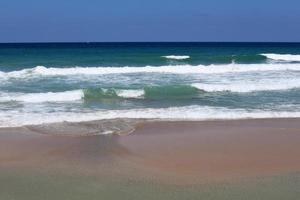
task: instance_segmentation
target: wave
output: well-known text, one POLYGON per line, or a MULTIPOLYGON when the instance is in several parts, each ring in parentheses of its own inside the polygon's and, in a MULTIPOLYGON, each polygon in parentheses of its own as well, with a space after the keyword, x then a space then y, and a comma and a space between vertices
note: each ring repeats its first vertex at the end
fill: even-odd
POLYGON ((41 113, 12 112, 0 112, 0 127, 17 127, 27 125, 34 125, 64 122, 79 122, 99 120, 120 119, 150 119, 165 120, 182 121, 186 120, 190 121, 215 120, 243 119, 256 118, 291 118, 300 117, 300 112, 284 112, 242 109, 232 109, 220 107, 200 106, 187 106, 183 107, 155 108, 120 110, 103 110, 89 113, 69 112, 41 113))
POLYGON ((157 99, 155 100, 164 99, 174 99, 191 98, 197 96, 199 92, 197 88, 191 86, 179 85, 175 85, 171 86, 158 86, 146 87, 142 89, 135 89, 137 90, 129 89, 116 89, 112 88, 106 89, 101 88, 93 89, 87 89, 59 92, 35 93, 8 93, 0 95, 0 102, 8 102, 12 101, 21 102, 31 103, 54 102, 64 102, 84 100, 85 101, 94 101, 110 99, 157 99))
POLYGON ((288 71, 286 70, 300 71, 300 65, 296 63, 287 63, 253 64, 239 64, 231 63, 233 64, 219 65, 199 65, 195 66, 189 65, 176 65, 153 67, 155 66, 137 67, 83 67, 61 68, 47 68, 42 66, 38 66, 34 68, 19 70, 21 71, 4 72, 0 72, 0 78, 27 78, 39 76, 61 76, 84 75, 96 75, 119 74, 142 73, 158 73, 181 74, 202 74, 235 73, 251 72, 268 71, 288 71))
POLYGON ((261 55, 273 60, 284 61, 296 62, 300 62, 300 55, 284 54, 261 54, 261 55))
POLYGON ((300 80, 290 80, 267 81, 251 83, 243 82, 233 82, 226 84, 218 84, 196 83, 189 85, 177 85, 155 86, 150 86, 139 89, 116 89, 112 88, 106 89, 102 88, 77 90, 61 92, 32 93, 5 93, 0 95, 0 102, 8 102, 12 101, 32 103, 53 102, 66 102, 83 100, 84 101, 94 101, 112 99, 148 99, 152 100, 171 99, 188 99, 200 97, 204 92, 232 92, 241 93, 265 91, 276 91, 300 88, 300 80))
POLYGON ((208 92, 225 92, 223 91, 242 93, 252 92, 267 91, 275 91, 288 90, 300 88, 300 79, 285 79, 281 80, 268 80, 258 81, 254 82, 254 81, 249 82, 243 81, 233 82, 220 84, 216 84, 196 83, 190 85, 200 90, 202 90, 208 92))
POLYGON ((144 96, 144 90, 116 90, 116 92, 119 97, 126 98, 142 98, 140 97, 144 96))
POLYGON ((84 100, 96 100, 116 98, 141 98, 144 94, 144 90, 129 90, 107 89, 103 89, 88 89, 59 92, 35 93, 8 93, 0 95, 0 102, 8 102, 12 101, 21 102, 32 103, 55 102, 66 102, 84 100))
POLYGON ((168 56, 161 56, 164 58, 176 60, 185 60, 190 58, 190 56, 184 56, 186 55, 182 56, 174 55, 170 55, 168 56))
POLYGON ((81 90, 73 90, 75 91, 57 92, 37 93, 30 93, 26 94, 22 93, 12 93, 2 94, 0 97, 0 102, 18 101, 19 102, 37 103, 46 102, 63 102, 74 101, 79 100, 83 98, 83 94, 81 90))
POLYGON ((248 64, 253 63, 262 63, 266 61, 266 57, 261 55, 234 55, 230 57, 228 55, 228 58, 231 58, 231 62, 238 63, 244 63, 248 64))
POLYGON ((83 94, 83 99, 86 100, 94 100, 109 99, 132 98, 143 98, 144 94, 144 90, 133 90, 115 89, 111 88, 109 89, 104 89, 100 88, 98 89, 86 89, 82 90, 83 94))
POLYGON ((199 94, 199 90, 196 88, 192 86, 188 85, 172 85, 168 86, 159 86, 145 87, 144 90, 144 98, 149 99, 157 99, 155 100, 164 99, 180 99, 197 97, 199 94))
POLYGON ((185 99, 201 97, 204 93, 223 92, 247 93, 251 92, 274 91, 279 91, 290 90, 300 88, 300 79, 283 79, 281 80, 276 80, 276 82, 273 80, 266 80, 253 82, 237 81, 228 83, 218 84, 197 83, 193 83, 189 85, 175 85, 159 86, 145 87, 143 96, 139 96, 148 99, 185 99))

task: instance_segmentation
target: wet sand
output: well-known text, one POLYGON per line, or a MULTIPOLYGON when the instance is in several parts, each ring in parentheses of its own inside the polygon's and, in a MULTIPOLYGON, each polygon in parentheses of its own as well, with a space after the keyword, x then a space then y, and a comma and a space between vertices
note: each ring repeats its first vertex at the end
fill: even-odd
POLYGON ((0 199, 98 199, 102 197, 106 199, 200 199, 300 199, 300 119, 261 119, 259 120, 215 121, 207 122, 148 122, 140 124, 134 132, 128 135, 76 136, 65 136, 41 134, 32 129, 24 128, 0 129, 0 199))

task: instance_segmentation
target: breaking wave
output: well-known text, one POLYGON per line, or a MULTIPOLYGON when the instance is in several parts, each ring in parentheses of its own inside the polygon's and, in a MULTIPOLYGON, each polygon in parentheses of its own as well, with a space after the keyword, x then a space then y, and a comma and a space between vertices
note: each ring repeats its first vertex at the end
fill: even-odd
POLYGON ((0 97, 0 102, 16 101, 21 102, 35 103, 48 102, 64 102, 80 100, 83 96, 83 94, 81 90, 73 90, 75 91, 57 92, 37 93, 12 93, 2 94, 0 97))
POLYGON ((190 58, 190 56, 185 56, 187 55, 182 56, 174 55, 170 55, 168 56, 162 56, 163 58, 177 60, 185 60, 190 58))
POLYGON ((42 66, 38 66, 34 68, 19 70, 20 71, 4 72, 0 72, 0 78, 4 79, 7 78, 27 78, 39 76, 61 76, 84 75, 95 75, 118 74, 143 73, 159 73, 182 74, 207 74, 230 73, 255 72, 258 71, 288 71, 286 70, 300 71, 300 65, 297 63, 281 63, 259 64, 239 64, 231 63, 233 64, 219 65, 199 65, 195 66, 189 65, 179 65, 161 66, 157 67, 153 66, 139 67, 83 67, 61 68, 47 68, 42 66))
POLYGON ((101 88, 89 89, 85 89, 61 92, 32 93, 2 93, 0 96, 0 102, 9 102, 11 101, 33 103, 52 102, 66 102, 83 100, 84 101, 93 101, 109 99, 150 99, 154 100, 167 99, 188 99, 200 97, 204 92, 233 92, 240 93, 266 91, 279 91, 300 88, 300 80, 285 80, 274 82, 243 83, 217 84, 195 83, 188 85, 178 85, 156 86, 151 86, 140 89, 117 89, 111 88, 107 89, 101 88))
POLYGON ((284 54, 260 54, 270 59, 280 61, 285 61, 296 62, 300 62, 300 55, 284 54))
POLYGON ((284 79, 280 80, 280 79, 275 81, 273 80, 261 80, 248 82, 244 81, 226 83, 222 84, 216 84, 196 83, 192 84, 192 86, 200 90, 202 90, 208 92, 222 92, 224 91, 242 93, 252 92, 267 91, 274 91, 289 90, 293 89, 300 88, 300 79, 284 79))
POLYGON ((102 110, 88 113, 68 112, 42 113, 32 113, 12 112, 14 113, 6 112, 0 113, 0 127, 17 127, 27 125, 35 125, 51 123, 66 122, 80 122, 98 120, 121 119, 146 119, 169 120, 177 121, 188 120, 202 121, 203 120, 240 119, 259 118, 281 118, 300 117, 300 112, 271 111, 242 109, 232 109, 221 107, 199 106, 185 106, 185 107, 153 108, 134 109, 124 110, 102 110))
POLYGON ((32 103, 53 102, 66 102, 84 100, 91 100, 113 98, 141 98, 144 94, 144 90, 123 90, 107 89, 103 89, 89 89, 77 90, 61 92, 57 92, 35 93, 8 93, 0 95, 0 102, 7 102, 11 101, 22 102, 32 103))

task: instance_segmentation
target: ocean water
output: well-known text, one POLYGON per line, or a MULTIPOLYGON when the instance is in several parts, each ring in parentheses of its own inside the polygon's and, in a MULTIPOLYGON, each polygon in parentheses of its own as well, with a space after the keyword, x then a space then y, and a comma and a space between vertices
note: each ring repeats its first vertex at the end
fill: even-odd
POLYGON ((125 118, 134 118, 176 120, 203 120, 226 119, 259 118, 300 117, 300 43, 57 43, 31 44, 0 44, 0 127, 14 127, 26 125, 51 123, 68 121, 73 122, 108 119, 125 118))

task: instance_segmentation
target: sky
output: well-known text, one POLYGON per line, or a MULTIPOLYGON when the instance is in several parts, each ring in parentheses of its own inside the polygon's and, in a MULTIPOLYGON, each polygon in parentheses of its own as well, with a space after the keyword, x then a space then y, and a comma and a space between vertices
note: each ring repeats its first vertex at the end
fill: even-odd
POLYGON ((300 0, 294 0, 25 0, 0 0, 0 42, 115 42, 166 41, 210 41, 283 42, 300 42, 300 0))

